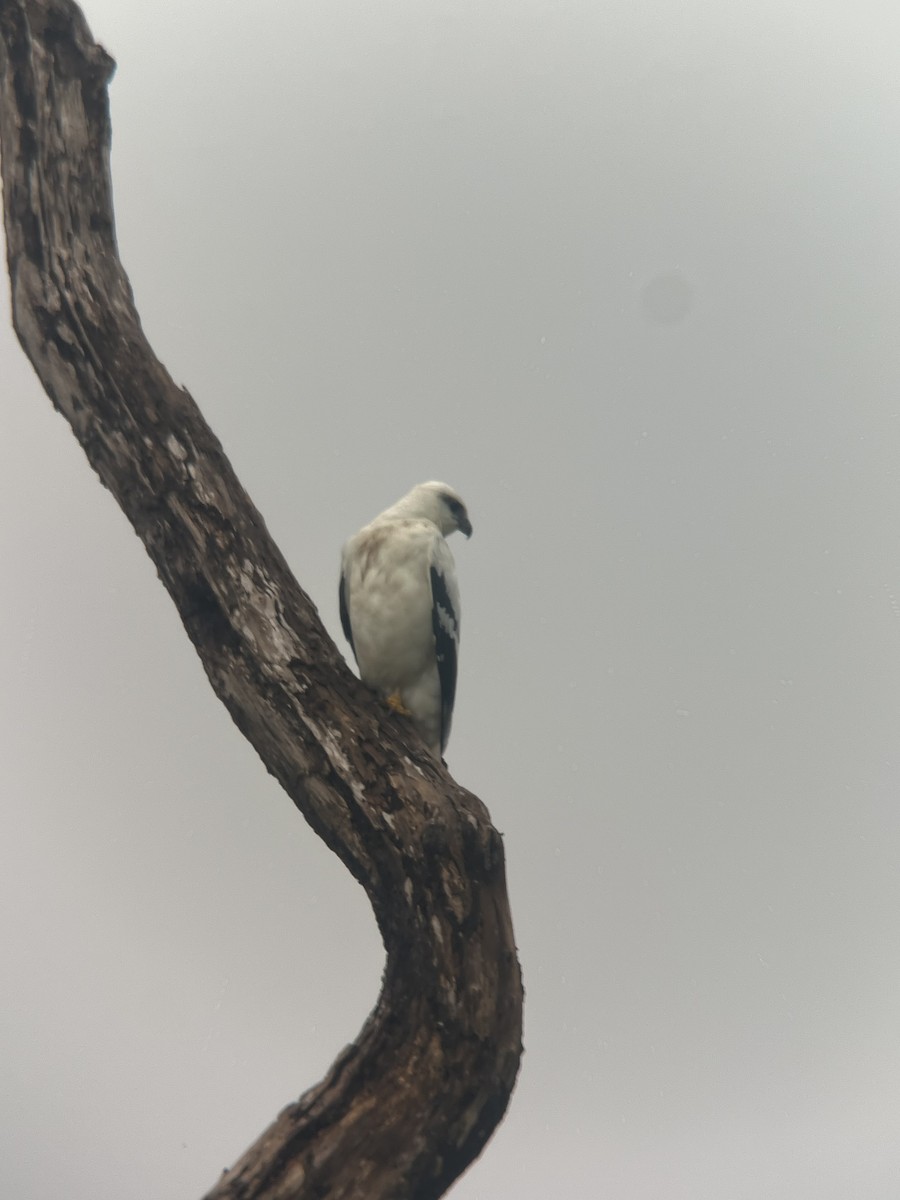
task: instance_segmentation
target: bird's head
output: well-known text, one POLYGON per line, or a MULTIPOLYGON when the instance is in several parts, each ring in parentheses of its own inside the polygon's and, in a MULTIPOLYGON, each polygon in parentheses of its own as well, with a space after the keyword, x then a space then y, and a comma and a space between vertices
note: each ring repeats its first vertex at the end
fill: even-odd
POLYGON ((392 507, 406 516, 425 518, 433 522, 444 536, 458 530, 470 538, 473 530, 464 502, 455 490, 443 482, 430 481, 418 485, 392 507))

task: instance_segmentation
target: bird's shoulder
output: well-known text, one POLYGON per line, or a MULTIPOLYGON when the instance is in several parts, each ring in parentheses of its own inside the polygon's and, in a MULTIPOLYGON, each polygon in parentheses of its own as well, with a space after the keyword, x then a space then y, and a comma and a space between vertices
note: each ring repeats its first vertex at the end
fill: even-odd
POLYGON ((447 540, 438 532, 437 538, 432 541, 430 548, 430 564, 432 568, 442 575, 452 580, 455 576, 455 561, 447 540))
POLYGON ((441 532, 433 522, 420 518, 393 518, 379 517, 353 535, 344 545, 343 556, 345 561, 361 556, 367 558, 393 552, 420 548, 424 551, 438 541, 446 544, 441 532))

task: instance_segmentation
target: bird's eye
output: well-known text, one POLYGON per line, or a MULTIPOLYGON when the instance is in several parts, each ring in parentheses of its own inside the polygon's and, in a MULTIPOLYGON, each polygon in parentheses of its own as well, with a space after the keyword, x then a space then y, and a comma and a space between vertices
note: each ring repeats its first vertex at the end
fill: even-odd
POLYGON ((463 513, 463 506, 459 501, 452 497, 444 495, 443 499, 453 516, 457 518, 463 513))

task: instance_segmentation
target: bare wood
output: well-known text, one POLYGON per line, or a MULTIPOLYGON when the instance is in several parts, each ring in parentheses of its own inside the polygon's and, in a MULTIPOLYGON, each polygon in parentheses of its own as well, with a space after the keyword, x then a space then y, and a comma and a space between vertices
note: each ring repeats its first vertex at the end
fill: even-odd
POLYGON ((441 1195, 481 1149, 506 1109, 520 1059, 522 990, 507 899, 502 844, 483 805, 436 765, 411 727, 384 713, 346 667, 189 394, 175 385, 144 337, 115 241, 109 161, 108 81, 115 64, 92 38, 79 8, 68 0, 0 0, 0 137, 8 259, 16 332, 54 406, 66 417, 92 465, 138 532, 174 602, 217 695, 301 812, 368 892, 388 953, 382 996, 356 1042, 342 1052, 325 1079, 288 1106, 208 1195, 207 1200, 298 1200, 311 1197, 428 1200, 441 1195))

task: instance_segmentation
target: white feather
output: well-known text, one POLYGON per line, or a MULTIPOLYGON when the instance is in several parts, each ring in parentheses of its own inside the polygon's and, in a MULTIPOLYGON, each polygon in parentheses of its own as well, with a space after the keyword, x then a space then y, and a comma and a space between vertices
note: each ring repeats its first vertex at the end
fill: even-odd
POLYGON ((459 594, 454 561, 444 536, 459 528, 470 536, 472 528, 462 501, 449 486, 431 481, 416 487, 348 540, 343 549, 341 586, 342 622, 353 647, 363 681, 385 696, 395 696, 412 715, 434 755, 440 757, 448 739, 454 701, 460 614, 459 594), (432 585, 432 569, 435 575, 436 598, 432 585))

